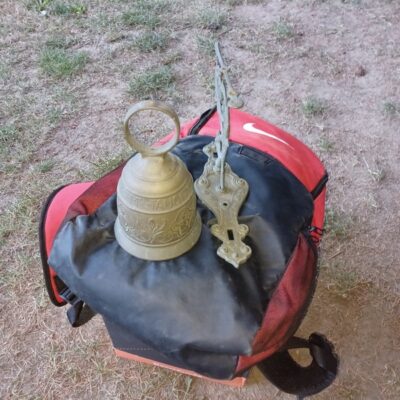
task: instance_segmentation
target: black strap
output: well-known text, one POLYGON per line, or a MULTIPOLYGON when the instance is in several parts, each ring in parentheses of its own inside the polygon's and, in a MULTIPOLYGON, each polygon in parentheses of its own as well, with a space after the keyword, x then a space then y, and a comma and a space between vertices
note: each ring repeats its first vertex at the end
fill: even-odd
POLYGON ((329 179, 329 176, 327 172, 325 172, 324 176, 323 176, 312 191, 310 192, 314 200, 315 199, 316 199, 325 187, 329 179))
POLYGON ((202 128, 209 120, 216 111, 217 107, 216 106, 204 112, 199 118, 197 122, 193 125, 188 134, 188 136, 197 135, 202 128))
POLYGON ((312 395, 317 394, 332 384, 337 374, 339 362, 338 356, 335 354, 333 345, 322 335, 317 333, 312 333, 308 340, 300 338, 294 337, 289 341, 283 350, 276 353, 271 356, 257 365, 260 370, 267 379, 277 387, 284 392, 298 396, 299 400, 312 395), (308 348, 312 357, 312 361, 310 365, 306 367, 300 365, 289 355, 288 349, 308 348))
POLYGON ((72 327, 79 327, 83 325, 93 318, 96 313, 86 304, 85 304, 83 300, 79 299, 69 288, 64 288, 60 293, 60 297, 70 304, 71 306, 67 311, 67 317, 72 327))

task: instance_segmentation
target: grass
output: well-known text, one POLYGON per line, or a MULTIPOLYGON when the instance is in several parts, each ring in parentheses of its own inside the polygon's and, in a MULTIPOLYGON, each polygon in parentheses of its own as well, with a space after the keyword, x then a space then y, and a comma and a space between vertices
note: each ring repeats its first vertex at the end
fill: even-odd
POLYGON ((378 160, 375 161, 373 166, 370 166, 365 157, 363 157, 364 162, 367 170, 374 182, 379 183, 380 183, 386 178, 387 174, 386 170, 383 167, 378 160))
POLYGON ((174 76, 170 67, 168 66, 164 66, 141 73, 136 76, 130 81, 129 86, 128 93, 138 98, 153 96, 159 92, 165 92, 169 88, 170 88, 174 81, 174 76))
POLYGON ((278 40, 285 40, 294 37, 295 33, 293 27, 285 21, 283 20, 279 20, 273 24, 273 31, 278 40))
POLYGON ((163 59, 163 65, 169 65, 174 64, 182 60, 183 57, 181 52, 179 51, 174 51, 174 52, 167 54, 163 59))
POLYGON ((61 120, 63 112, 63 108, 51 107, 48 111, 46 116, 50 124, 56 124, 61 120))
MULTIPOLYGON (((19 234, 35 234, 37 227, 36 225, 38 216, 39 216, 40 204, 42 200, 43 193, 39 193, 40 189, 32 187, 23 194, 7 209, 1 214, 0 227, 1 248, 4 245, 9 236, 15 232, 19 234)), ((42 189, 46 186, 42 184, 42 189)))
MULTIPOLYGON (((12 123, 0 127, 0 175, 4 173, 6 179, 8 174, 11 174, 19 170, 26 168, 24 164, 29 162, 34 152, 37 150, 40 140, 42 132, 46 130, 45 126, 40 130, 39 118, 35 115, 30 115, 28 122, 20 120, 17 127, 12 123)), ((0 181, 4 178, 0 177, 0 181)))
POLYGON ((220 0, 219 3, 221 3, 231 6, 247 5, 251 4, 255 5, 263 3, 264 0, 220 0))
POLYGON ((1 127, 0 128, 0 153, 2 153, 6 152, 13 143, 18 140, 20 135, 19 131, 16 127, 16 126, 12 124, 10 125, 5 125, 1 127))
POLYGON ((400 114, 400 106, 394 102, 390 101, 388 101, 383 104, 383 111, 386 116, 392 117, 396 115, 396 114, 400 114))
POLYGON ((160 25, 160 21, 159 17, 153 14, 148 13, 141 10, 130 10, 132 11, 125 12, 122 16, 122 20, 125 25, 131 27, 144 26, 150 29, 153 29, 160 25))
POLYGON ((75 15, 82 15, 86 13, 87 12, 87 8, 84 4, 78 3, 74 4, 70 4, 61 2, 54 3, 51 8, 51 12, 56 15, 62 16, 75 15))
POLYGON ((335 210, 328 208, 327 207, 325 215, 325 222, 324 226, 325 226, 324 230, 333 237, 337 239, 343 239, 347 238, 350 234, 351 223, 351 219, 347 216, 342 213, 338 212, 335 210))
POLYGON ((334 263, 332 264, 325 264, 321 267, 326 271, 328 278, 329 276, 328 290, 343 298, 347 298, 353 291, 354 295, 356 290, 366 289, 371 286, 371 282, 367 279, 363 277, 356 271, 343 264, 339 263, 334 263))
POLYGON ((67 52, 65 49, 49 47, 42 51, 40 58, 40 67, 44 73, 58 79, 69 77, 76 75, 82 71, 88 60, 87 54, 83 52, 67 52))
POLYGON ((49 38, 45 43, 45 47, 49 49, 66 49, 70 47, 76 43, 76 40, 72 39, 68 39, 64 36, 56 36, 49 38))
POLYGON ((197 36, 196 40, 197 44, 197 47, 200 53, 204 54, 211 57, 214 57, 215 53, 215 42, 216 40, 214 36, 197 36))
POLYGON ((167 11, 169 7, 169 2, 162 0, 139 0, 134 2, 134 6, 127 11, 122 14, 122 21, 126 26, 133 27, 143 26, 149 29, 154 29, 161 24, 161 20, 158 16, 163 14, 167 11))
POLYGON ((345 4, 360 5, 362 2, 362 0, 341 0, 342 3, 345 4))
POLYGON ((0 79, 3 80, 4 80, 10 76, 11 70, 8 65, 7 65, 4 63, 0 63, 0 79))
POLYGON ((2 217, 0 220, 0 249, 5 245, 8 238, 12 233, 14 229, 12 221, 4 211, 2 217))
POLYGON ((32 9, 38 12, 41 12, 47 10, 47 9, 51 4, 53 0, 32 0, 27 3, 27 7, 28 9, 32 9))
POLYGON ((50 159, 51 160, 46 160, 39 163, 38 167, 38 171, 43 174, 44 174, 51 171, 54 167, 56 164, 56 162, 55 161, 50 159))
POLYGON ((205 8, 198 13, 197 20, 197 26, 202 29, 207 29, 213 31, 217 31, 221 29, 225 25, 227 21, 227 16, 221 9, 217 8, 205 8))
POLYGON ((77 111, 80 107, 81 96, 73 90, 67 86, 64 87, 60 85, 58 85, 52 88, 52 93, 51 102, 52 106, 47 113, 47 116, 50 120, 53 114, 57 123, 57 114, 60 114, 62 112, 71 113, 77 111), (55 106, 58 104, 60 106, 55 106))
POLYGON ((116 168, 125 160, 129 157, 128 151, 125 151, 120 154, 116 155, 105 155, 101 157, 95 162, 92 163, 93 166, 89 174, 93 179, 97 179, 103 176, 116 168))
POLYGON ((53 0, 30 0, 27 5, 28 9, 32 9, 38 12, 48 11, 52 14, 60 16, 82 15, 87 12, 87 6, 81 3, 72 3, 58 1, 54 2, 53 0))
POLYGON ((106 33, 114 35, 125 35, 121 31, 121 15, 101 11, 89 17, 89 24, 92 34, 102 34, 106 33))
POLYGON ((146 31, 138 36, 133 42, 133 46, 142 52, 149 53, 153 51, 165 49, 168 42, 168 38, 167 34, 150 31, 146 31))
POLYGON ((326 112, 326 106, 323 101, 317 98, 313 97, 307 97, 302 103, 302 111, 304 115, 308 118, 312 117, 321 116, 326 112))
POLYGON ((335 146, 333 142, 326 138, 321 138, 319 142, 319 146, 321 150, 327 153, 331 153, 334 150, 335 146))

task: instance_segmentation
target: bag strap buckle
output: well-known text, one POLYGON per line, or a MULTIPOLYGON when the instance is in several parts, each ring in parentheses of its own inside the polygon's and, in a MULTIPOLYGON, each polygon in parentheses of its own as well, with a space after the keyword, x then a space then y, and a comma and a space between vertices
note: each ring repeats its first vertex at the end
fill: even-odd
POLYGON ((61 298, 71 305, 74 306, 80 301, 82 301, 67 287, 65 287, 59 294, 61 298))

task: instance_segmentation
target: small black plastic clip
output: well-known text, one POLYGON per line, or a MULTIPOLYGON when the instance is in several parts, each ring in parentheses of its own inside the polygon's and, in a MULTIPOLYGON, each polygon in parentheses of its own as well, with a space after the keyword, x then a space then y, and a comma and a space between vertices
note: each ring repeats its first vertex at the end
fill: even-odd
POLYGON ((67 287, 65 287, 59 294, 61 298, 71 305, 73 306, 77 304, 77 302, 82 301, 67 287))
POLYGON ((96 313, 67 287, 60 292, 60 297, 72 306, 67 310, 67 317, 72 327, 77 327, 81 326, 90 320, 96 313))

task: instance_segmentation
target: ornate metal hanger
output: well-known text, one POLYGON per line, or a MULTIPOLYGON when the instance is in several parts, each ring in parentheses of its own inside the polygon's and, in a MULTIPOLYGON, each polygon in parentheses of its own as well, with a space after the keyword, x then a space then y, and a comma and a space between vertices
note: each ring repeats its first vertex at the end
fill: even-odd
POLYGON ((223 242, 216 252, 219 256, 237 268, 251 256, 251 248, 242 242, 249 230, 247 225, 238 223, 238 213, 247 196, 249 188, 248 183, 233 172, 226 160, 229 145, 230 125, 229 106, 239 108, 244 104, 236 92, 232 89, 221 54, 218 41, 215 45, 216 58, 215 77, 215 95, 220 123, 220 129, 213 141, 203 148, 204 153, 209 157, 202 174, 195 182, 195 190, 198 197, 213 213, 216 217, 217 223, 211 225, 211 233, 223 242))

